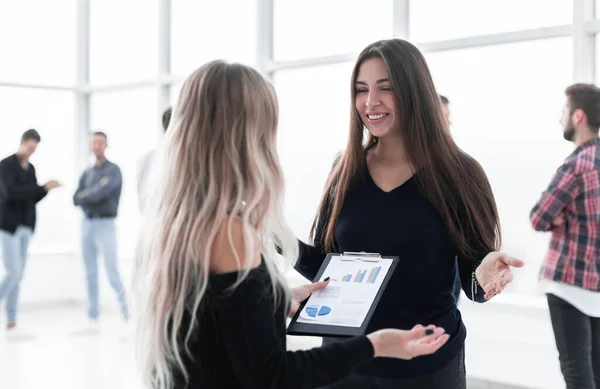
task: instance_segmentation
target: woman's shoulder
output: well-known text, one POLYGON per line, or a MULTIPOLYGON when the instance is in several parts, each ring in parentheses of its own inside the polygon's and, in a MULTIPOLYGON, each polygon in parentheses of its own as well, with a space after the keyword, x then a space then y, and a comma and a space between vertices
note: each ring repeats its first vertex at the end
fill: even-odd
POLYGON ((230 217, 220 223, 212 244, 210 256, 210 270, 212 274, 220 275, 218 274, 236 273, 245 269, 254 269, 259 267, 262 262, 261 253, 257 231, 252 227, 245 224, 241 218, 235 217, 230 217))

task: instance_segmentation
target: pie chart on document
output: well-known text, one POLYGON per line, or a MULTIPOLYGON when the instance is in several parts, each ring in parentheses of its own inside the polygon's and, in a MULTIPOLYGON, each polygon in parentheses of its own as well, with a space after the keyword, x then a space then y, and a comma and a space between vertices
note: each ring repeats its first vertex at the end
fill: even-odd
POLYGON ((331 311, 330 307, 323 305, 307 305, 303 310, 300 315, 303 319, 312 320, 316 319, 320 316, 324 316, 328 315, 331 311))

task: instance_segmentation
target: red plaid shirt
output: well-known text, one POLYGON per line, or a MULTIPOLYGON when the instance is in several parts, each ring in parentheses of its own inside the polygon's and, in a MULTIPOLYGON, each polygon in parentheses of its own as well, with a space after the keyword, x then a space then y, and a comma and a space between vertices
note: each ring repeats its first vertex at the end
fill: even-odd
POLYGON ((595 139, 580 146, 569 156, 557 171, 548 187, 532 210, 530 216, 533 227, 536 231, 552 231, 551 243, 540 275, 540 279, 548 279, 594 291, 600 291, 600 139, 595 139), (562 213, 566 214, 566 223, 558 227, 552 225, 552 219, 562 213))

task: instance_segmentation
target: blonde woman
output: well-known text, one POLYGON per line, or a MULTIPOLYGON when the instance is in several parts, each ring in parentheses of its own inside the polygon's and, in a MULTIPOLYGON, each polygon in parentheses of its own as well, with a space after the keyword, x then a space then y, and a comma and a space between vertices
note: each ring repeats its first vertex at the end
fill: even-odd
POLYGON ((442 328, 417 326, 410 331, 384 330, 312 350, 292 352, 286 351, 285 317, 294 314, 299 302, 327 284, 323 283, 288 290, 275 262, 280 255, 274 250, 276 245, 281 248, 281 255, 290 263, 297 259, 298 247, 295 237, 282 218, 283 179, 276 151, 278 108, 274 89, 257 71, 243 65, 214 61, 195 71, 185 82, 166 138, 162 176, 148 213, 136 258, 134 295, 138 329, 137 338, 138 358, 146 387, 156 389, 187 388, 312 388, 340 380, 360 364, 379 356, 406 359, 435 352, 449 339, 442 328))

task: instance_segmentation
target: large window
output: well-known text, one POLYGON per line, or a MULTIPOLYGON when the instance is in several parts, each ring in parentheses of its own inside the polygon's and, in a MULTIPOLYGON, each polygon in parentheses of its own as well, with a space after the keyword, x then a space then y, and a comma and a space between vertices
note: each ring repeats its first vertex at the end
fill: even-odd
POLYGON ((72 93, 43 90, 0 87, 0 104, 3 112, 0 116, 1 139, 0 146, 0 154, 3 158, 16 152, 19 146, 21 136, 26 129, 35 128, 40 133, 42 140, 30 161, 35 167, 39 184, 42 185, 52 178, 60 181, 63 186, 52 191, 38 205, 38 221, 32 245, 33 253, 43 248, 49 250, 59 250, 72 249, 78 242, 73 237, 76 231, 74 228, 75 210, 72 204, 72 194, 75 189, 74 182, 73 155, 75 151, 74 138, 75 133, 74 118, 74 101, 72 93))
POLYGON ((95 84, 114 83, 126 81, 150 79, 157 77, 158 67, 158 0, 132 0, 122 1, 90 0, 90 81, 95 84))
POLYGON ((158 113, 157 92, 154 88, 142 88, 138 89, 116 92, 95 94, 92 100, 91 120, 92 124, 92 130, 101 130, 107 133, 108 141, 107 158, 120 166, 123 177, 123 188, 119 210, 118 226, 119 230, 119 252, 126 257, 130 257, 134 251, 139 224, 140 215, 136 182, 137 176, 137 162, 144 153, 156 147, 161 130, 160 118, 162 111, 158 113))
POLYGON ((361 0, 307 0, 299 1, 275 0, 274 19, 274 58, 280 61, 358 52, 366 45, 379 39, 388 38, 392 35, 392 0, 371 0, 368 4, 361 0))
POLYGON ((301 0, 276 0, 261 2, 254 0, 129 0, 122 2, 96 0, 63 0, 56 2, 40 0, 0 1, 0 51, 5 54, 0 61, 0 102, 5 109, 0 121, 0 151, 3 157, 15 151, 22 132, 30 127, 39 128, 43 141, 33 159, 41 182, 56 177, 65 185, 39 204, 39 227, 32 247, 40 250, 77 245, 80 211, 70 204, 75 181, 85 167, 76 144, 84 134, 100 128, 109 134, 108 156, 121 166, 125 181, 119 220, 121 255, 130 256, 139 224, 135 168, 139 157, 159 144, 162 134, 160 118, 165 105, 175 105, 185 76, 208 61, 219 58, 259 66, 271 77, 280 101, 279 150, 286 178, 286 214, 297 236, 306 238, 333 160, 347 143, 350 106, 350 79, 353 57, 369 43, 408 31, 410 42, 445 50, 425 53, 439 92, 451 99, 452 131, 458 144, 482 163, 493 185, 504 229, 504 250, 528 260, 529 266, 518 272, 514 292, 535 292, 538 267, 547 250, 548 234, 533 233, 528 220, 529 210, 573 145, 563 140, 558 122, 564 98, 564 88, 573 82, 574 74, 585 81, 591 67, 600 75, 599 56, 573 55, 573 48, 582 43, 580 34, 570 35, 567 29, 553 29, 546 39, 521 41, 518 30, 539 29, 542 37, 546 27, 570 25, 594 38, 600 31, 595 21, 576 26, 572 15, 591 10, 577 7, 594 3, 598 11, 600 0, 589 1, 503 0, 408 0, 408 13, 398 7, 407 3, 393 0, 301 0), (498 38, 484 35, 514 32, 514 43, 498 45, 498 38), (271 40, 257 41, 270 30, 257 22, 273 15, 271 40), (77 27, 89 27, 89 42, 81 42, 77 27), (452 41, 477 36, 477 47, 463 48, 469 41, 452 41), (79 85, 76 74, 89 74, 89 85, 79 85), (89 53, 88 61, 78 60, 78 49, 89 53), (160 63, 169 64, 168 74, 159 74, 160 63), (171 28, 168 40, 158 34, 165 27, 171 28), (171 6, 170 13, 160 14, 161 3, 171 6), (82 9, 89 2, 89 26, 82 9), (160 92, 167 87, 171 92, 168 100, 160 92), (258 58, 259 53, 272 53, 272 58, 258 58), (14 84, 29 84, 27 88, 13 88, 14 84), (37 89, 48 84, 49 90, 37 89), (59 92, 54 86, 68 89, 59 92))
MULTIPOLYGON (((175 106, 185 77, 208 61, 221 58, 254 66, 274 84, 279 100, 278 151, 285 179, 284 213, 296 236, 306 241, 323 192, 323 187, 337 155, 347 147, 351 109, 351 72, 356 55, 369 43, 399 35, 420 46, 424 52, 438 92, 450 98, 451 132, 458 145, 480 163, 489 178, 500 213, 504 251, 526 261, 526 267, 514 272, 515 282, 489 304, 477 308, 464 298, 460 305, 467 323, 488 319, 499 328, 516 328, 524 322, 507 323, 526 311, 527 331, 505 339, 525 359, 536 361, 531 378, 523 377, 517 366, 487 359, 483 350, 490 347, 490 330, 471 334, 469 343, 478 347, 465 355, 474 363, 469 375, 482 380, 522 386, 559 387, 560 378, 547 311, 537 274, 547 251, 551 234, 534 232, 529 221, 530 210, 574 145, 564 140, 559 122, 567 85, 578 82, 600 82, 600 0, 99 0, 0 0, 0 160, 16 152, 23 130, 37 128, 43 139, 32 159, 40 185, 53 178, 64 184, 38 204, 38 226, 33 238, 20 303, 25 307, 70 303, 86 304, 85 279, 80 243, 82 211, 71 202, 80 175, 93 161, 88 142, 89 133, 100 129, 108 134, 107 157, 120 166, 124 182, 117 222, 119 263, 125 281, 130 279, 131 262, 141 227, 137 180, 139 158, 163 143, 162 114, 167 105, 175 106), (487 368, 493 365, 511 373, 502 377, 487 368), (586 50, 594 40, 596 51, 586 50)), ((101 272, 101 302, 108 316, 119 311, 105 275, 101 272)), ((307 281, 291 268, 285 275, 293 286, 307 281)), ((26 383, 30 373, 12 377, 26 383)), ((9 386, 0 371, 0 388, 9 386)))
POLYGON ((209 0, 172 0, 172 73, 180 75, 186 75, 206 62, 216 59, 222 59, 251 64, 255 63, 256 51, 256 1, 226 0, 213 1, 209 0))
POLYGON ((474 0, 454 0, 450 1, 430 0, 412 0, 410 4, 410 21, 409 26, 411 39, 418 42, 444 40, 480 35, 498 33, 568 24, 572 23, 573 7, 573 2, 567 1, 527 0, 490 0, 486 1, 474 0))
POLYGON ((16 82, 40 84, 54 84, 70 86, 75 83, 75 53, 76 36, 75 32, 76 20, 76 0, 47 1, 43 0, 20 0, 16 1, 0 1, 0 53, 2 53, 0 61, 0 82, 16 82))
POLYGON ((548 234, 540 234, 533 231, 528 218, 530 210, 548 184, 553 173, 574 147, 562 138, 562 130, 558 122, 565 97, 564 90, 572 81, 571 39, 563 38, 428 54, 427 59, 439 92, 449 97, 452 123, 451 129, 458 145, 478 160, 486 171, 493 187, 500 213, 504 239, 504 250, 513 255, 528 259, 528 266, 518 273, 514 288, 521 292, 533 292, 538 285, 535 281, 539 267, 547 250, 548 234))
POLYGON ((314 215, 316 212, 327 174, 337 154, 344 149, 348 135, 350 107, 350 82, 352 67, 351 63, 340 64, 277 72, 274 80, 280 103, 280 119, 278 136, 279 152, 286 180, 286 197, 285 208, 287 218, 298 237, 306 238, 314 215))

